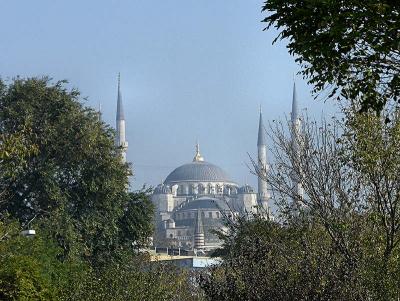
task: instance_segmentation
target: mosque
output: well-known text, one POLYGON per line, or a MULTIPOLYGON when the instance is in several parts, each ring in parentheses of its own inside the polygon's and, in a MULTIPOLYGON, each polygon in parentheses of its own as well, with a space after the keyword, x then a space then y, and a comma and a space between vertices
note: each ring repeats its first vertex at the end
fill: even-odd
MULTIPOLYGON (((234 218, 239 215, 244 215, 250 217, 255 213, 271 217, 269 202, 270 196, 263 176, 259 176, 257 191, 249 185, 240 185, 232 180, 228 173, 218 166, 206 161, 201 154, 199 145, 197 143, 194 156, 191 162, 183 164, 175 169, 166 177, 164 182, 154 189, 151 199, 155 207, 155 232, 153 240, 156 245, 166 247, 173 245, 191 250, 198 250, 209 251, 220 246, 221 242, 213 230, 220 229, 225 230, 224 221, 234 218)), ((125 123, 119 77, 118 80, 117 114, 116 119, 116 145, 121 149, 121 158, 125 163, 128 144, 125 135, 125 123)), ((262 113, 260 109, 257 144, 258 156, 256 171, 260 175, 266 175, 268 169, 267 158, 267 147, 262 113)), ((294 84, 293 91, 291 122, 297 129, 300 125, 300 119, 298 115, 296 93, 296 89, 294 84)), ((301 189, 300 185, 293 180, 294 189, 301 189)))

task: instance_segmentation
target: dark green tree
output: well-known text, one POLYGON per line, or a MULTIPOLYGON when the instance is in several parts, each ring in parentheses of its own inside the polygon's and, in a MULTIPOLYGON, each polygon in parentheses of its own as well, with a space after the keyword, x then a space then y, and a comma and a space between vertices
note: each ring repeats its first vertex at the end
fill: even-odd
POLYGON ((400 33, 400 2, 389 0, 343 0, 339 1, 329 0, 324 1, 306 0, 301 1, 293 0, 267 0, 262 8, 268 15, 263 21, 267 23, 267 28, 274 27, 280 31, 275 40, 287 39, 289 53, 293 54, 302 68, 301 73, 314 88, 314 93, 325 92, 327 97, 350 100, 357 104, 358 109, 364 111, 371 109, 379 113, 384 109, 386 104, 395 105, 399 103, 400 85, 400 47, 399 43, 400 33))
POLYGON ((356 270, 349 268, 344 257, 335 246, 335 242, 331 239, 320 223, 316 222, 310 223, 309 218, 299 219, 294 222, 284 225, 258 217, 251 220, 240 219, 231 225, 229 235, 222 235, 225 242, 220 254, 223 260, 220 266, 215 266, 199 277, 200 285, 205 292, 208 300, 360 300, 367 299, 368 294, 363 290, 356 270))
POLYGON ((131 168, 121 162, 118 149, 114 145, 114 131, 108 126, 100 121, 96 112, 83 106, 80 100, 78 91, 65 89, 65 82, 52 83, 48 78, 16 79, 8 85, 2 82, 0 86, 0 137, 17 137, 18 142, 34 150, 22 158, 16 151, 12 154, 7 153, 7 157, 1 163, 0 182, 8 197, 0 203, 0 212, 9 214, 24 224, 34 218, 53 233, 54 237, 62 248, 65 256, 77 255, 94 260, 101 260, 113 255, 117 248, 123 247, 121 243, 131 239, 142 240, 151 233, 151 218, 146 219, 152 212, 146 193, 134 194, 127 194, 128 178, 131 168), (15 166, 12 173, 6 172, 15 166), (129 233, 122 228, 122 223, 124 228, 129 228, 129 233))

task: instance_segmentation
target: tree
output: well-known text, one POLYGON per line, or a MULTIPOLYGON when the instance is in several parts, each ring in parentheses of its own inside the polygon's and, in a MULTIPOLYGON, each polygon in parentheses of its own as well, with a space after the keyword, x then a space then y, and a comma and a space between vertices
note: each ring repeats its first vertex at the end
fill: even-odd
POLYGON ((225 237, 221 265, 213 267, 207 272, 200 276, 200 285, 205 292, 208 300, 364 300, 367 295, 361 289, 356 272, 349 273, 342 255, 334 250, 333 243, 329 236, 324 230, 321 224, 317 223, 310 224, 306 219, 299 219, 294 223, 283 225, 257 216, 252 220, 239 219, 236 223, 231 224, 230 235, 225 237))
POLYGON ((180 269, 172 265, 165 264, 158 262, 150 262, 147 255, 134 256, 130 253, 125 253, 120 255, 120 260, 111 260, 97 272, 93 276, 88 283, 88 288, 80 298, 83 300, 139 300, 152 300, 156 301, 171 300, 200 300, 201 296, 198 292, 197 288, 191 284, 189 271, 180 269))
POLYGON ((64 258, 77 255, 100 262, 113 255, 115 250, 130 245, 125 241, 133 239, 143 240, 142 235, 148 236, 151 228, 151 218, 146 219, 152 211, 147 194, 127 194, 129 167, 121 162, 118 149, 114 144, 114 130, 99 120, 97 113, 81 104, 78 90, 69 91, 64 87, 65 82, 52 83, 48 78, 18 79, 7 85, 1 81, 0 88, 0 137, 13 137, 24 146, 32 147, 33 151, 26 155, 20 157, 17 147, 12 155, 1 161, 2 166, 14 166, 12 174, 3 171, 10 169, 1 169, 0 182, 9 193, 6 200, 0 203, 0 212, 6 212, 24 224, 36 216, 37 223, 50 230, 64 251, 64 258), (125 227, 129 229, 129 233, 121 228, 122 219, 125 227))
POLYGON ((149 198, 150 190, 128 192, 128 177, 131 167, 122 163, 118 149, 114 144, 114 131, 99 120, 97 113, 83 106, 79 99, 79 93, 75 90, 67 91, 64 81, 53 84, 48 78, 16 79, 8 85, 0 81, 0 241, 0 300, 195 300, 196 296, 190 282, 191 276, 179 269, 151 262, 149 256, 140 253, 139 249, 147 244, 152 232, 153 206, 149 198), (36 231, 35 238, 22 237, 20 233, 34 217, 32 226, 36 231))
POLYGON ((42 232, 34 238, 27 238, 20 235, 21 228, 18 222, 4 217, 0 222, 0 300, 63 300, 63 296, 71 295, 71 292, 80 290, 80 283, 89 269, 89 267, 83 262, 60 262, 58 258, 62 253, 62 249, 58 246, 56 242, 42 232))
POLYGON ((274 42, 279 39, 288 39, 288 48, 290 53, 296 56, 296 60, 302 67, 301 73, 314 88, 313 92, 318 93, 325 90, 328 97, 335 97, 355 102, 362 111, 373 110, 378 113, 382 112, 386 105, 398 105, 400 92, 400 52, 399 48, 400 26, 400 2, 390 0, 378 0, 321 1, 309 0, 300 1, 294 0, 267 0, 262 8, 268 15, 263 21, 267 24, 267 28, 275 27, 280 31, 274 42))
POLYGON ((400 273, 398 258, 400 254, 400 178, 398 171, 400 167, 399 141, 400 137, 400 119, 398 114, 392 114, 392 123, 386 123, 384 118, 371 113, 354 113, 347 115, 346 122, 335 119, 318 123, 303 117, 301 135, 295 135, 289 121, 287 130, 285 123, 275 122, 268 132, 272 142, 271 150, 273 160, 267 175, 261 175, 272 190, 272 196, 279 209, 273 222, 256 217, 251 221, 240 220, 231 226, 229 235, 221 234, 225 243, 222 253, 223 263, 201 278, 200 283, 210 300, 230 300, 235 299, 254 300, 394 300, 400 296, 398 285, 400 273), (293 178, 301 183, 302 190, 293 189, 293 178), (293 138, 299 147, 293 148, 293 138))
POLYGON ((121 230, 122 234, 120 235, 122 244, 132 244, 133 241, 136 247, 140 247, 148 245, 148 239, 152 236, 154 229, 153 221, 154 211, 154 206, 150 199, 149 195, 151 191, 148 189, 129 194, 129 201, 125 210, 124 214, 119 221, 119 226, 121 230))

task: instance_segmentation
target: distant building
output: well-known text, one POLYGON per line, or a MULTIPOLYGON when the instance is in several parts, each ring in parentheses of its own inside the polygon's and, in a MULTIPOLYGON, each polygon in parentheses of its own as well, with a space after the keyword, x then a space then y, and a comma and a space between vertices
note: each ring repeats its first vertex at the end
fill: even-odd
MULTIPOLYGON (((257 192, 247 184, 240 186, 222 169, 216 165, 205 161, 200 152, 199 145, 197 144, 194 158, 191 162, 178 167, 167 176, 164 182, 156 187, 152 196, 152 201, 156 208, 156 234, 155 243, 160 245, 167 244, 197 250, 209 250, 219 247, 221 243, 216 234, 211 229, 224 229, 224 216, 229 218, 239 214, 250 214, 258 212, 259 208, 263 208, 264 212, 269 212, 268 202, 269 196, 264 178, 259 179, 257 192)), ((262 172, 266 172, 267 168, 266 145, 265 133, 261 111, 258 136, 258 169, 262 172)))
MULTIPOLYGON (((262 214, 271 217, 269 202, 270 197, 265 179, 268 171, 267 154, 267 146, 262 114, 260 109, 257 145, 258 153, 256 164, 256 171, 258 175, 258 191, 246 184, 241 186, 232 180, 230 176, 222 169, 216 165, 205 161, 200 152, 199 144, 196 145, 196 151, 192 162, 181 165, 174 170, 166 177, 165 181, 156 187, 152 196, 152 201, 156 208, 155 217, 155 231, 154 244, 158 246, 172 246, 185 248, 202 253, 219 247, 221 242, 212 230, 220 229, 224 230, 224 217, 229 218, 242 214, 250 216, 254 213, 262 214)), ((126 162, 126 154, 128 146, 125 130, 125 119, 122 102, 122 96, 120 86, 120 77, 118 74, 118 89, 116 123, 116 145, 120 150, 122 162, 126 162)), ((294 136, 293 141, 293 148, 297 151, 299 147, 296 137, 300 134, 300 119, 298 113, 295 86, 293 86, 293 95, 292 112, 291 116, 294 136)), ((293 176, 292 181, 294 192, 302 198, 302 186, 298 179, 293 176)))

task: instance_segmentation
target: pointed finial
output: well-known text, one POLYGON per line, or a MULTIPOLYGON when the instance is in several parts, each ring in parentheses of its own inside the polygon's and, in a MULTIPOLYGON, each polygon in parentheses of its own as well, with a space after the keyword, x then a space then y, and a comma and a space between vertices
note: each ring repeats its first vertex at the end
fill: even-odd
POLYGON ((118 90, 120 87, 120 72, 118 72, 118 90))
POLYGON ((194 158, 193 161, 194 162, 204 161, 204 159, 201 155, 200 153, 200 149, 198 140, 197 139, 196 146, 196 153, 194 158))
POLYGON ((262 105, 260 103, 259 108, 259 113, 262 114, 262 105))

